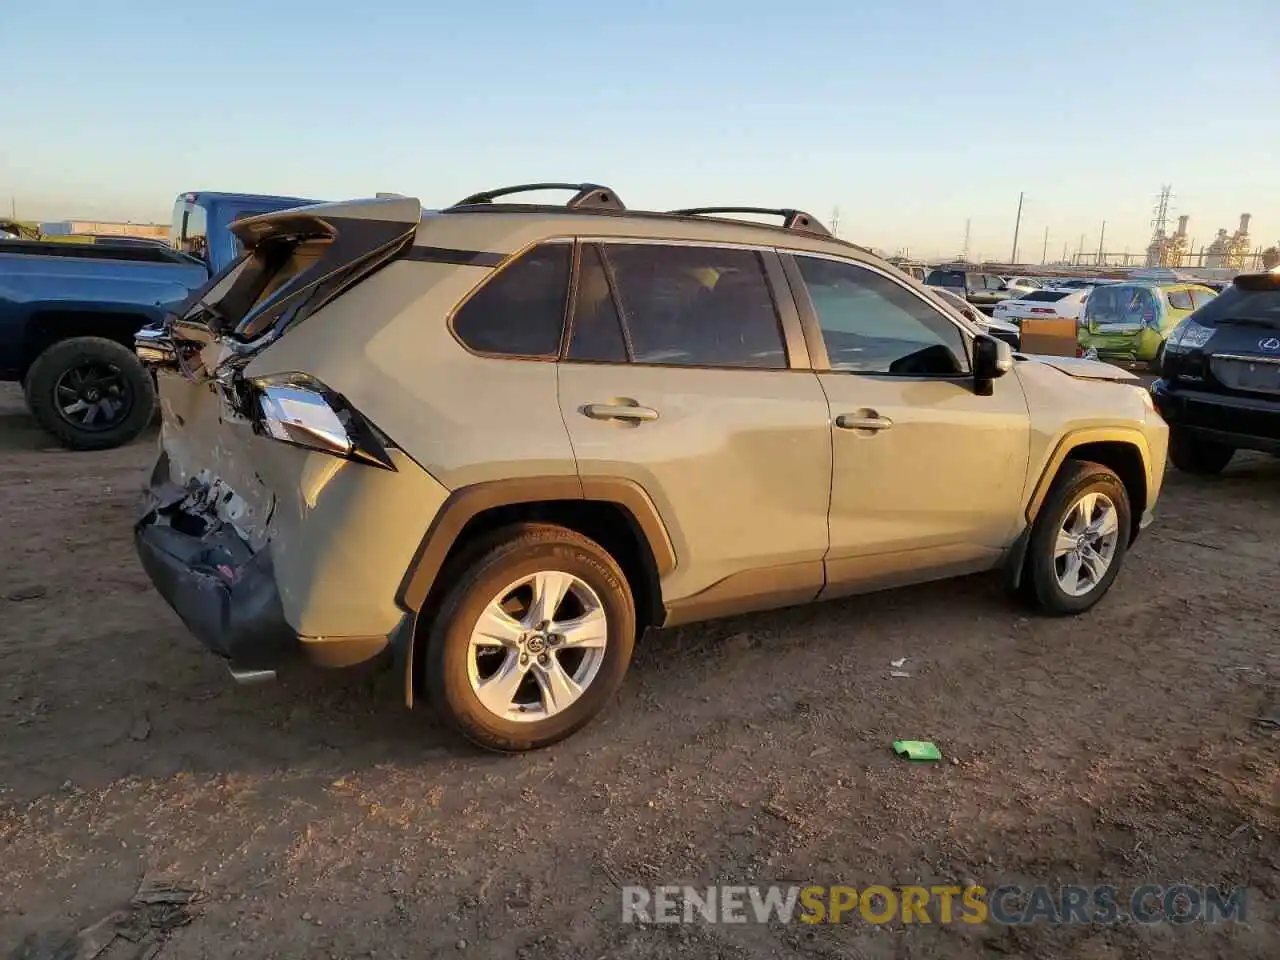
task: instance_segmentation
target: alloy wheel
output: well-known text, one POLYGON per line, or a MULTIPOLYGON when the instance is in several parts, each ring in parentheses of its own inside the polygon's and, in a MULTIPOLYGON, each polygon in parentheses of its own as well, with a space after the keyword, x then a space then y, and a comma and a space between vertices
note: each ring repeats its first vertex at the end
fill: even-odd
POLYGON ((490 601, 473 628, 467 658, 468 676, 474 693, 486 710, 502 719, 527 722, 544 720, 565 710, 582 696, 600 671, 608 641, 608 619, 599 597, 584 580, 563 571, 540 571, 509 584, 490 601))
POLYGON ((1085 493, 1067 512, 1055 540, 1054 567, 1059 585, 1066 594, 1075 597, 1084 596, 1099 586, 1113 562, 1119 537, 1118 511, 1109 496, 1098 492, 1085 493))

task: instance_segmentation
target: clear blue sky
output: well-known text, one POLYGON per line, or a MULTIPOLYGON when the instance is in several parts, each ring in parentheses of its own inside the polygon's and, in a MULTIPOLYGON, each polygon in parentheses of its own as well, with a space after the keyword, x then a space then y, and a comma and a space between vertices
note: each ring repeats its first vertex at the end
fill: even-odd
POLYGON ((926 256, 957 253, 967 218, 972 218, 971 254, 1008 256, 1019 189, 1027 192, 1020 253, 1038 261, 1046 225, 1051 256, 1084 242, 1093 250, 1104 218, 1110 251, 1143 247, 1158 187, 1169 182, 1198 242, 1251 211, 1258 243, 1280 240, 1280 49, 1275 44, 1276 6, 1257 0, 1077 0, 1072 3, 826 0, 646 0, 629 3, 390 0, 218 0, 193 5, 168 0, 8 2, 0 19, 0 197, 15 196, 19 215, 43 220, 71 216, 167 220, 174 193, 195 188, 277 193, 332 199, 393 190, 439 206, 475 189, 536 179, 595 180, 613 185, 631 207, 659 207, 725 202, 802 206, 826 220, 837 205, 843 237, 926 256))

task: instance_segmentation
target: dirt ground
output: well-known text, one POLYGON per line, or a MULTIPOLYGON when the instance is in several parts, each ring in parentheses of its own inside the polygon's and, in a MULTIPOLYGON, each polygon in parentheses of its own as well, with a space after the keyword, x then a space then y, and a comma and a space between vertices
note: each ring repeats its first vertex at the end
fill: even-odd
POLYGON ((387 673, 289 675, 273 686, 237 688, 150 588, 132 553, 128 528, 152 441, 97 455, 58 451, 29 421, 12 389, 0 399, 0 957, 52 955, 52 945, 127 906, 143 878, 168 877, 202 891, 193 908, 156 906, 152 941, 115 938, 99 960, 158 955, 163 960, 224 957, 818 958, 1053 957, 1280 957, 1280 591, 1280 459, 1242 456, 1217 480, 1170 475, 1156 524, 1140 539, 1111 595, 1090 615, 1065 621, 1025 617, 988 578, 975 578, 649 635, 613 708, 570 742, 529 756, 488 756, 462 745, 421 709, 405 712, 387 673), (1249 921, 1209 926, 838 925, 637 926, 620 923, 620 883, 976 883, 1246 885, 1249 921), (934 739, 947 760, 924 766, 895 758, 891 740, 934 739), (890 660, 906 656, 909 678, 890 677, 890 660))

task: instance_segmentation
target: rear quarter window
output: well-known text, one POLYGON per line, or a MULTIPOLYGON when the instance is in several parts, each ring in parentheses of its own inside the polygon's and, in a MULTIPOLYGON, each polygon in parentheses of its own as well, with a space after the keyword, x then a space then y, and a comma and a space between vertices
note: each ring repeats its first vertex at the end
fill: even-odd
POLYGON ((455 314, 452 323, 453 332, 466 347, 477 353, 522 358, 553 358, 558 355, 562 336, 572 248, 568 243, 545 243, 534 247, 503 267, 468 298, 455 314))
POLYGON ((1192 298, 1190 290, 1175 290, 1167 292, 1167 300, 1170 307, 1175 310, 1184 311, 1196 309, 1192 298))

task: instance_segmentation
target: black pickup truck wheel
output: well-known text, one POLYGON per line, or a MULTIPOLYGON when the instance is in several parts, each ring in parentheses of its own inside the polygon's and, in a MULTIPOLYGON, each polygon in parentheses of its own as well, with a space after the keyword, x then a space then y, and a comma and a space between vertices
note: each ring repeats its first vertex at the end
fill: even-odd
POLYGON ((95 337, 77 337, 56 342, 41 353, 31 366, 25 379, 26 401, 36 421, 66 447, 77 450, 109 449, 132 441, 147 427, 156 411, 156 392, 151 376, 133 352, 116 341, 95 337))

